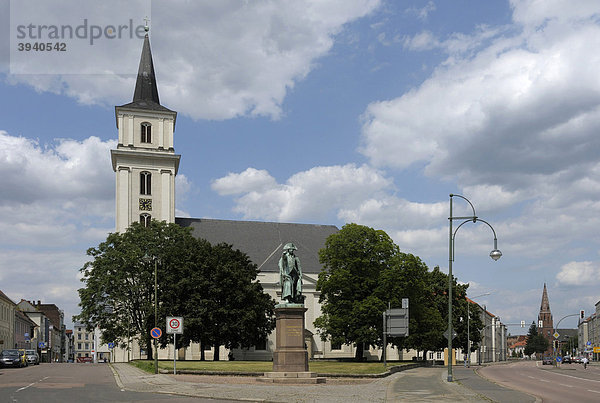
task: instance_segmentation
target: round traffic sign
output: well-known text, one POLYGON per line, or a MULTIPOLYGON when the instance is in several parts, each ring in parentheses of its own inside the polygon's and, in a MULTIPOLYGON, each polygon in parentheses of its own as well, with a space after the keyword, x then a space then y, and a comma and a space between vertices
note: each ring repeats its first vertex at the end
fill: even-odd
POLYGON ((161 337, 162 335, 162 331, 161 329, 156 327, 157 328, 154 328, 150 331, 151 337, 156 339, 161 337))
POLYGON ((171 329, 176 330, 180 327, 180 321, 176 318, 174 318, 169 321, 169 325, 171 329))

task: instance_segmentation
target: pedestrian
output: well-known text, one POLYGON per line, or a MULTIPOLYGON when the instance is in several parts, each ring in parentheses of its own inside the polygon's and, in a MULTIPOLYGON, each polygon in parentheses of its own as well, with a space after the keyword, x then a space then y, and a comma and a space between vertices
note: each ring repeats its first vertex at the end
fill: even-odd
POLYGON ((585 368, 586 370, 588 361, 587 357, 583 357, 582 362, 584 366, 584 370, 585 368))

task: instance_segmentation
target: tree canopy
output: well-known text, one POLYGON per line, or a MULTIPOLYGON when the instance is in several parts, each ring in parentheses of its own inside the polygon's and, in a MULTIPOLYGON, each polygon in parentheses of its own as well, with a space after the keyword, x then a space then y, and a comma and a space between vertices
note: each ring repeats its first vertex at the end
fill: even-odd
POLYGON ((548 340, 541 334, 538 333, 535 323, 532 323, 528 331, 526 345, 524 351, 524 355, 530 355, 534 353, 539 354, 543 354, 547 349, 548 351, 549 344, 548 340))
MULTIPOLYGON (((176 224, 152 221, 148 228, 134 222, 124 233, 112 233, 97 247, 88 249, 87 254, 93 258, 80 270, 85 287, 79 289, 81 313, 73 318, 90 326, 99 326, 103 333, 103 342, 112 341, 124 345, 128 337, 137 337, 151 356, 149 331, 156 325, 164 329, 167 316, 184 316, 184 334, 177 338, 178 347, 188 346, 190 342, 200 342, 204 345, 233 347, 252 345, 264 340, 274 328, 273 299, 264 292, 260 283, 256 281, 258 270, 245 254, 225 244, 212 246, 205 240, 193 238, 190 228, 183 228, 176 224), (158 303, 158 319, 155 324, 154 311, 154 273, 156 267, 158 303)), ((164 331, 160 342, 163 347, 169 342, 164 331)))
MULTIPOLYGON (((363 346, 382 346, 383 323, 381 314, 389 307, 400 308, 402 298, 409 298, 409 336, 389 338, 390 343, 402 349, 415 349, 425 351, 443 349, 448 343, 442 333, 447 329, 448 297, 448 276, 437 267, 430 271, 425 263, 417 256, 401 252, 385 232, 356 224, 347 224, 339 232, 329 236, 324 247, 319 254, 324 269, 319 275, 317 290, 321 292, 322 315, 314 321, 323 340, 328 338, 334 343, 356 344, 356 359, 362 359, 363 346)), ((472 351, 481 340, 480 332, 483 326, 479 315, 480 311, 475 307, 468 308, 466 297, 467 285, 458 284, 454 277, 453 286, 453 326, 458 334, 458 344, 466 350, 469 330, 472 351)))

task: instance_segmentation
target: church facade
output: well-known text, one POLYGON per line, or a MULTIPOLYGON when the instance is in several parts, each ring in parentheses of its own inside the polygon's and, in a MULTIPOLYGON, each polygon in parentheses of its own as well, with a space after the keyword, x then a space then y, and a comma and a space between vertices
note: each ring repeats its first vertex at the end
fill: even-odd
MULTIPOLYGON (((306 224, 185 218, 175 217, 175 181, 181 156, 176 154, 174 148, 174 133, 177 113, 160 104, 148 34, 145 35, 134 94, 132 102, 115 108, 116 122, 118 130, 118 144, 116 149, 111 150, 112 167, 116 175, 116 232, 124 232, 132 222, 137 221, 147 224, 153 219, 192 228, 193 235, 213 243, 225 242, 246 253, 261 271, 258 278, 266 292, 280 302, 279 268, 277 264, 285 244, 292 241, 297 247, 296 255, 300 258, 303 274, 303 293, 306 297, 306 323, 305 342, 310 358, 342 358, 354 356, 355 346, 333 345, 328 341, 322 341, 313 325, 314 320, 321 314, 319 294, 316 290, 317 277, 322 268, 318 260, 318 252, 323 247, 328 236, 339 231, 335 226, 306 224)), ((275 336, 273 332, 265 345, 255 346, 249 349, 238 349, 231 351, 237 360, 271 360, 275 346, 275 336)), ((136 341, 131 339, 129 350, 113 349, 113 361, 123 361, 146 357, 136 341)), ((210 360, 214 357, 211 346, 193 345, 176 353, 180 359, 200 359, 201 348, 205 349, 205 357, 210 360)), ((173 359, 172 347, 159 351, 159 359, 173 359)), ((381 351, 365 349, 366 359, 379 359, 381 351)), ((402 352, 389 348, 388 359, 402 359, 402 352)), ((219 349, 220 359, 227 359, 229 352, 223 348, 219 349)))

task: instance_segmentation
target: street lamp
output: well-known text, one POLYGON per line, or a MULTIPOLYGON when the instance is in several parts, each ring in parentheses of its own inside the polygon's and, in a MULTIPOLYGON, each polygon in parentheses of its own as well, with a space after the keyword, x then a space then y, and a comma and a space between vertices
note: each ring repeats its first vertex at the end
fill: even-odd
MULTIPOLYGON (((158 327, 158 311, 157 306, 158 308, 157 293, 157 268, 158 258, 154 257, 151 257, 146 253, 143 258, 147 262, 154 261, 154 317, 155 315, 154 328, 158 327)), ((154 364, 155 374, 158 374, 158 360, 157 339, 155 338, 153 339, 154 349, 154 364)))
MULTIPOLYGON (((471 302, 467 301, 468 312, 467 317, 468 332, 467 333, 468 338, 467 349, 467 357, 466 364, 469 368, 470 366, 470 359, 471 355, 470 344, 470 303, 471 302)), ((481 294, 473 297, 468 299, 473 300, 476 298, 489 295, 492 294, 488 292, 488 293, 481 294)))
POLYGON ((495 262, 503 255, 497 248, 497 239, 495 231, 491 225, 484 220, 478 218, 473 205, 466 197, 455 194, 450 194, 449 239, 449 281, 448 304, 448 378, 448 382, 453 382, 452 365, 452 338, 453 333, 452 322, 452 287, 453 283, 452 268, 452 263, 454 259, 454 242, 456 233, 461 226, 468 222, 476 223, 478 220, 488 225, 494 234, 494 249, 490 252, 490 256, 495 262), (473 215, 471 216, 453 217, 452 210, 454 196, 461 198, 468 202, 472 209, 473 215), (463 220, 463 222, 453 231, 453 220, 463 220))

